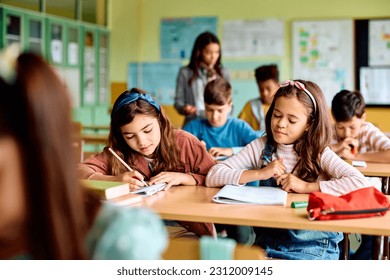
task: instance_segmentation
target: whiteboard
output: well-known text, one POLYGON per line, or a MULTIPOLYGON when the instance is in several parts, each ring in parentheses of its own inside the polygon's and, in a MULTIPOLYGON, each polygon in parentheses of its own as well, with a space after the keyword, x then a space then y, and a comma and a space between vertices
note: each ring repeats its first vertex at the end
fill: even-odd
POLYGON ((333 96, 342 89, 354 90, 354 46, 353 19, 347 20, 300 21, 293 22, 292 35, 293 39, 292 46, 293 68, 293 78, 308 80, 317 83, 324 93, 328 106, 330 106, 333 96))

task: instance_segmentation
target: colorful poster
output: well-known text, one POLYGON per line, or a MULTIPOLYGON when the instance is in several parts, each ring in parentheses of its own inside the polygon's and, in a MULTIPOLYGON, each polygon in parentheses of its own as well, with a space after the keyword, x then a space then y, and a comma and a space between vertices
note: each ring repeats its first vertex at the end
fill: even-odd
POLYGON ((297 21, 293 23, 293 51, 292 55, 293 59, 293 78, 313 81, 319 85, 324 93, 328 105, 330 106, 333 96, 342 89, 354 89, 354 51, 353 24, 353 20, 326 20, 322 21, 297 21))
POLYGON ((369 23, 369 66, 390 66, 390 20, 370 20, 369 23))

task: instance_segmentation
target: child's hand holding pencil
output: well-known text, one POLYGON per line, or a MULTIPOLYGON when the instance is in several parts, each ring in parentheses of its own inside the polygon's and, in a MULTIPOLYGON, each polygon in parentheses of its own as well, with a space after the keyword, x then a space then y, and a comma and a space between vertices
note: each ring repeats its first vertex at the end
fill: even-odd
POLYGON ((146 187, 148 186, 143 177, 138 171, 135 171, 121 158, 109 147, 108 149, 114 157, 118 159, 126 168, 126 169, 131 172, 127 172, 121 175, 121 181, 129 182, 130 184, 130 190, 133 191, 141 188, 142 187, 146 187), (130 179, 133 179, 133 184, 131 184, 130 179))

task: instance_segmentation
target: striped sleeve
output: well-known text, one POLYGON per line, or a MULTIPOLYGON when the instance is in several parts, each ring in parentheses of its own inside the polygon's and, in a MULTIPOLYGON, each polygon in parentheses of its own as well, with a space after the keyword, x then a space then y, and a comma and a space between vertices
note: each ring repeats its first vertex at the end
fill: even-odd
POLYGON ((247 145, 238 153, 225 160, 224 161, 213 166, 208 173, 206 179, 206 186, 211 187, 220 187, 226 184, 232 184, 239 185, 239 180, 243 171, 246 170, 257 169, 260 165, 261 153, 264 147, 264 136, 263 138, 259 138, 253 141, 247 145))
POLYGON ((361 151, 363 152, 367 152, 371 151, 373 152, 390 150, 390 139, 381 131, 377 127, 372 124, 368 122, 366 122, 363 126, 360 135, 361 139, 364 139, 363 143, 364 143, 366 147, 365 148, 366 151, 361 151))
POLYGON ((359 188, 368 187, 369 183, 362 173, 342 159, 336 154, 327 146, 322 154, 321 159, 321 167, 324 171, 331 179, 324 181, 320 180, 320 188, 322 192, 334 195, 341 195, 357 189, 359 188))

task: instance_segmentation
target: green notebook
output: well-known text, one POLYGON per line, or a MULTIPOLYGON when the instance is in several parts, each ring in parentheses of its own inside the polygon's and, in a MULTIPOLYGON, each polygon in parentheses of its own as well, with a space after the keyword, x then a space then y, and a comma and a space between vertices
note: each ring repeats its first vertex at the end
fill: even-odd
POLYGON ((126 182, 103 181, 99 180, 82 180, 83 184, 89 189, 95 192, 103 199, 110 199, 122 196, 130 193, 129 184, 126 182))

